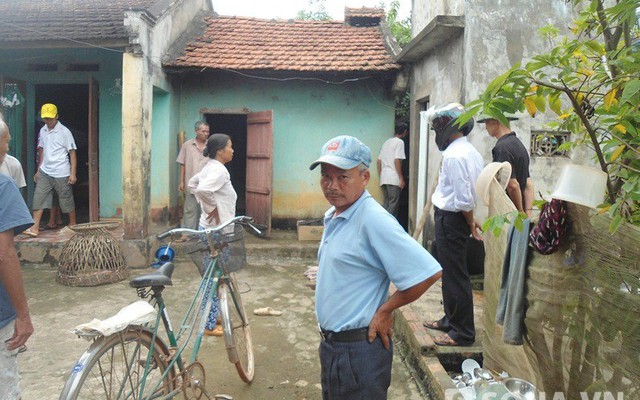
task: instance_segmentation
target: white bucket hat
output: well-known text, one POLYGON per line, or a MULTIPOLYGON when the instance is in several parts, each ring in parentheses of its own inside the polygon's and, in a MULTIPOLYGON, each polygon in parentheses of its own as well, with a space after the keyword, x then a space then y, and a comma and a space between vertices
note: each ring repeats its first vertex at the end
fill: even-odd
POLYGON ((499 183, 503 190, 507 187, 511 175, 512 169, 510 162, 492 162, 486 166, 481 172, 476 182, 475 188, 476 193, 486 206, 489 206, 490 198, 490 184, 494 178, 499 183))

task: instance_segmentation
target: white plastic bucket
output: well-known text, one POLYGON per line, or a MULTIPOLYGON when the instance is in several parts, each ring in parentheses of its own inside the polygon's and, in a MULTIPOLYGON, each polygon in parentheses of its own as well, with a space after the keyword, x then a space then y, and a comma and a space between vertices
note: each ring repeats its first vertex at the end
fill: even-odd
POLYGON ((594 208, 603 203, 605 197, 607 174, 601 170, 591 167, 573 164, 566 164, 562 170, 560 176, 550 197, 553 198, 594 208))

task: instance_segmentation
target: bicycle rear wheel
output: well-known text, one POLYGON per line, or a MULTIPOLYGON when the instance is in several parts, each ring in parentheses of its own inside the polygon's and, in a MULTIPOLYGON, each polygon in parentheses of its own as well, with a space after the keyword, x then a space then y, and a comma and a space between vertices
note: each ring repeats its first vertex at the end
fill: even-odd
POLYGON ((235 364, 238 373, 240 377, 244 382, 249 383, 253 380, 254 372, 254 358, 252 342, 249 323, 237 286, 234 279, 230 278, 220 282, 218 293, 224 338, 229 360, 231 363, 235 364))
POLYGON ((154 398, 166 395, 174 389, 175 375, 173 368, 161 379, 167 367, 167 361, 168 350, 160 339, 156 337, 153 353, 149 358, 149 351, 152 341, 152 332, 145 328, 132 326, 123 332, 96 340, 82 356, 74 366, 60 395, 60 399, 70 400, 83 399, 131 399, 154 398), (148 357, 149 359, 149 369, 146 379, 143 379, 148 357), (140 393, 141 385, 144 381, 144 393, 140 393))

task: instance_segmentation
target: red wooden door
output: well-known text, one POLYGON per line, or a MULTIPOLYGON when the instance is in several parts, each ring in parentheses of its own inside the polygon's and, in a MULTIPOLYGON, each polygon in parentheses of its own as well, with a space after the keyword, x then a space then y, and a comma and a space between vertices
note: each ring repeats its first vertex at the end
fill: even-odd
POLYGON ((254 218, 255 222, 265 227, 265 235, 269 238, 271 227, 272 198, 273 160, 273 110, 269 110, 247 114, 247 150, 246 173, 246 214, 254 218))
POLYGON ((88 147, 89 191, 89 218, 90 222, 94 222, 99 221, 99 178, 98 147, 98 84, 93 78, 89 78, 89 101, 88 124, 88 147))

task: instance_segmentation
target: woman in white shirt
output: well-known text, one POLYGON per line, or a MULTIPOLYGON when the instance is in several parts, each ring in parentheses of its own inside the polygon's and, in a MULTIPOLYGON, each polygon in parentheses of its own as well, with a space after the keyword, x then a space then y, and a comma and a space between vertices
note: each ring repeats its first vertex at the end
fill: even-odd
MULTIPOLYGON (((235 217, 237 195, 232 185, 229 172, 224 165, 232 160, 234 151, 230 137, 226 134, 214 133, 208 139, 202 155, 211 158, 201 171, 190 179, 188 185, 201 207, 200 229, 213 228, 235 217)), ((222 336, 223 332, 221 326, 216 326, 218 315, 218 298, 214 295, 214 300, 205 329, 205 335, 216 336, 222 336)), ((209 258, 205 256, 205 266, 209 258)))

